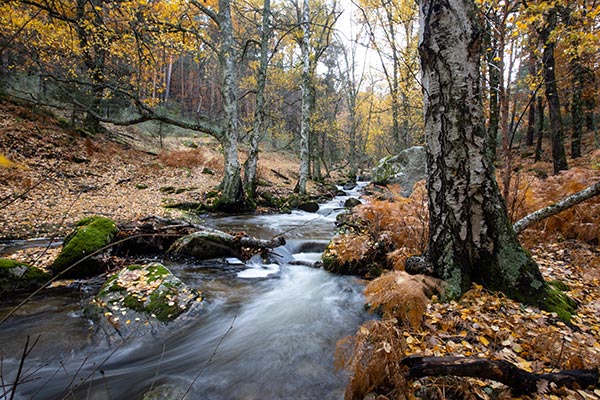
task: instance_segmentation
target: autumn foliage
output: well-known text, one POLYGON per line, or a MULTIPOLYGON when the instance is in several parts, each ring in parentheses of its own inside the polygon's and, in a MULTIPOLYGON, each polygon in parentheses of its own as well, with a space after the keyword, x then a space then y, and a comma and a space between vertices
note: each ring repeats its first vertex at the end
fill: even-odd
MULTIPOLYGON (((431 356, 477 356, 508 361, 527 371, 539 373, 559 370, 596 368, 600 363, 599 320, 597 296, 600 273, 599 257, 595 248, 600 238, 600 198, 596 197, 531 226, 520 235, 521 240, 530 250, 546 279, 578 302, 578 308, 569 325, 563 324, 557 315, 521 305, 499 294, 489 292, 477 285, 457 302, 439 303, 431 296, 441 292, 442 284, 431 277, 409 275, 403 271, 406 259, 413 255, 422 255, 426 249, 428 230, 427 200, 424 183, 419 182, 410 198, 400 197, 394 188, 355 208, 354 213, 363 225, 363 235, 371 238, 388 237, 395 250, 388 255, 388 263, 395 269, 368 283, 365 293, 367 305, 382 316, 382 320, 366 322, 356 334, 339 342, 336 357, 337 367, 350 369, 352 377, 346 392, 346 399, 362 399, 370 393, 377 394, 374 398, 401 399, 424 398, 438 399, 457 398, 513 398, 507 386, 484 380, 448 377, 428 378, 407 382, 401 364, 403 358, 412 354, 431 356)), ((524 168, 514 178, 515 188, 506 202, 513 221, 560 200, 597 182, 600 150, 590 155, 592 168, 576 167, 549 178, 542 173, 548 166, 540 163, 524 168)), ((529 399, 577 398, 576 391, 543 385, 529 399)), ((348 241, 339 244, 347 255, 364 253, 365 240, 348 237, 348 241)))

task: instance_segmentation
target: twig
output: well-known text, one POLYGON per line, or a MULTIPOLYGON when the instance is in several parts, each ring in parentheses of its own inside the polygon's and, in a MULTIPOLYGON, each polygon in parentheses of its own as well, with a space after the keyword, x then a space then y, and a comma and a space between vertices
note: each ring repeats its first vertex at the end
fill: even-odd
POLYGON ((237 315, 234 315, 233 319, 229 328, 220 339, 214 349, 212 354, 201 369, 196 375, 190 384, 185 392, 181 397, 180 400, 184 400, 187 395, 190 391, 194 384, 213 359, 217 353, 218 349, 229 332, 233 329, 234 325, 237 315))
POLYGON ((152 391, 153 388, 159 373, 160 368, 165 352, 166 347, 166 343, 167 342, 163 343, 163 346, 160 358, 158 362, 154 378, 153 379, 149 391, 152 391))
POLYGON ((37 343, 40 337, 40 335, 36 338, 33 344, 29 348, 30 337, 28 334, 26 341, 21 358, 19 364, 18 370, 16 375, 15 380, 12 386, 12 392, 9 400, 13 400, 16 393, 16 390, 19 384, 20 375, 21 375, 25 360, 37 343))

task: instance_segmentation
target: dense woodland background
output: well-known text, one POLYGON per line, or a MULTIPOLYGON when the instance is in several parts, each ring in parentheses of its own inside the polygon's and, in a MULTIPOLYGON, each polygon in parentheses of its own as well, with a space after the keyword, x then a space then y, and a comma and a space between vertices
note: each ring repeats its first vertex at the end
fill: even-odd
MULTIPOLYGON (((238 144, 250 152, 246 166, 246 195, 252 198, 258 142, 266 149, 291 148, 303 157, 298 191, 304 192, 307 177, 319 180, 341 167, 351 176, 401 149, 422 142, 422 100, 417 49, 418 15, 415 2, 409 1, 279 1, 275 2, 217 1, 27 1, 3 2, 1 33, 1 57, 2 89, 7 95, 59 108, 67 123, 83 123, 90 132, 99 128, 99 120, 127 125, 145 122, 147 133, 161 136, 171 133, 175 127, 191 129, 214 136, 222 143, 225 159, 225 202, 240 202, 238 144)), ((567 157, 580 157, 582 132, 592 132, 597 147, 598 39, 598 5, 593 2, 502 2, 477 2, 486 27, 486 41, 483 55, 484 97, 489 129, 497 133, 505 196, 510 192, 514 150, 534 156, 536 161, 552 159, 555 173, 568 167, 567 157), (552 153, 543 153, 545 140, 552 143, 552 153)))

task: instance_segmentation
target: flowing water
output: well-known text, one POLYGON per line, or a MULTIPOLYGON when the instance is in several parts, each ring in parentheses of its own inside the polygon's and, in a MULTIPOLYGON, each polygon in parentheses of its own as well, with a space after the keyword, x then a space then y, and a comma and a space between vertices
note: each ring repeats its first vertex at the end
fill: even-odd
MULTIPOLYGON (((368 316, 363 311, 362 283, 355 278, 331 275, 325 271, 294 264, 293 260, 316 261, 335 230, 334 220, 346 197, 339 197, 322 206, 318 214, 299 212, 284 215, 224 217, 207 220, 207 224, 223 229, 240 230, 265 239, 282 233, 289 242, 276 250, 280 262, 266 265, 254 259, 245 265, 235 260, 205 262, 197 264, 167 264, 170 269, 186 283, 201 290, 206 299, 206 305, 199 315, 160 334, 129 339, 120 345, 98 345, 92 333, 94 326, 82 315, 81 308, 92 293, 49 293, 36 297, 0 327, 0 343, 2 350, 2 378, 4 390, 0 386, 0 399, 9 398, 9 386, 16 376, 27 335, 32 340, 39 335, 39 341, 25 359, 16 398, 23 399, 141 399, 151 388, 158 389, 156 398, 219 399, 341 399, 348 379, 346 373, 334 371, 333 361, 336 341, 353 333, 368 316)), ((12 304, 2 304, 0 314, 5 314, 12 304)))

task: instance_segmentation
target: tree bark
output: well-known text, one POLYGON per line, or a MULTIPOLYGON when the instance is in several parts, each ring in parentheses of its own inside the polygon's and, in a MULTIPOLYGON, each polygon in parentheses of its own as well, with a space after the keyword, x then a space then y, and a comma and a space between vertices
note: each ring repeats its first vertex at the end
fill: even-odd
POLYGON ((239 208, 244 202, 244 197, 240 166, 238 158, 239 119, 238 114, 236 56, 231 11, 231 0, 219 0, 218 20, 221 37, 221 44, 219 58, 222 69, 223 84, 222 88, 223 104, 225 115, 224 137, 222 141, 225 162, 224 175, 220 188, 221 192, 219 208, 226 210, 239 208))
POLYGON ((576 158, 581 157, 581 143, 583 127, 583 121, 584 117, 583 112, 583 101, 584 71, 582 66, 578 60, 571 61, 571 68, 573 72, 572 81, 572 97, 571 112, 572 126, 571 149, 571 158, 576 158))
POLYGON ((534 157, 535 162, 541 161, 542 153, 542 144, 544 133, 544 109, 545 111, 544 101, 541 96, 537 96, 536 125, 536 140, 535 159, 534 157))
POLYGON ((584 201, 600 194, 600 182, 595 184, 560 201, 539 210, 522 218, 513 225, 513 228, 517 234, 521 232, 531 225, 544 219, 559 213, 584 201))
POLYGON ((480 58, 482 29, 473 0, 423 0, 420 5, 421 27, 420 50, 425 102, 425 131, 427 154, 428 178, 427 182, 430 217, 430 236, 425 257, 434 267, 434 274, 447 282, 446 298, 456 298, 469 289, 473 280, 492 290, 502 291, 508 296, 519 301, 542 306, 545 301, 547 287, 536 264, 520 245, 508 219, 507 210, 496 183, 493 164, 495 139, 486 133, 480 89, 480 58))
POLYGON ((309 5, 308 0, 303 0, 301 14, 302 34, 301 45, 300 43, 302 62, 302 79, 301 86, 302 94, 300 140, 300 164, 299 179, 296 186, 295 191, 302 195, 306 193, 306 187, 310 171, 309 149, 310 143, 310 119, 312 82, 310 57, 310 41, 311 33, 310 24, 309 5))
POLYGON ((568 166, 563 142, 564 134, 564 130, 561 112, 559 96, 556 82, 554 53, 556 44, 550 37, 552 31, 556 28, 557 18, 557 11, 553 8, 546 17, 546 24, 540 31, 540 36, 541 40, 544 45, 543 56, 543 75, 546 92, 546 96, 548 104, 552 143, 552 153, 554 174, 558 174, 560 171, 568 169, 568 166))
POLYGON ((472 357, 427 357, 413 356, 402 359, 402 364, 409 368, 408 374, 410 378, 420 378, 428 376, 460 376, 494 380, 511 387, 514 396, 535 393, 538 389, 538 384, 544 381, 555 384, 560 387, 577 388, 599 387, 599 370, 570 370, 551 373, 544 373, 538 374, 526 371, 507 361, 472 357))
POLYGON ((248 153, 248 157, 244 164, 244 188, 247 199, 254 200, 256 194, 257 178, 257 169, 260 138, 264 136, 266 130, 265 125, 265 91, 268 62, 269 41, 272 35, 272 29, 270 23, 271 10, 270 5, 270 0, 264 0, 262 19, 262 28, 260 48, 260 57, 257 81, 257 88, 253 127, 252 133, 250 139, 250 148, 248 153))

